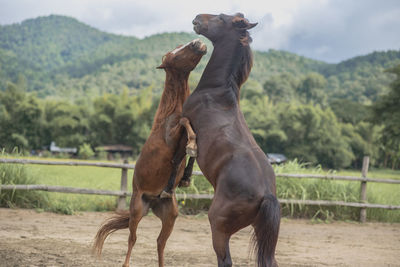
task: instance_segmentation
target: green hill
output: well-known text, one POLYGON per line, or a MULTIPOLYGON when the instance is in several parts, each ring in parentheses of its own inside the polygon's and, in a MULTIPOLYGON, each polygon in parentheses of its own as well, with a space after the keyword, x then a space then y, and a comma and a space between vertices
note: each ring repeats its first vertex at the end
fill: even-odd
POLYGON ((362 103, 375 102, 379 95, 381 95, 387 91, 387 88, 393 76, 384 72, 387 69, 400 64, 400 51, 390 50, 385 52, 374 52, 364 56, 359 56, 336 64, 328 65, 320 69, 320 73, 324 75, 328 81, 328 86, 332 94, 338 98, 343 98, 362 103))
MULTIPOLYGON (((76 98, 97 96, 106 92, 119 93, 126 89, 133 94, 137 91, 152 85, 155 91, 160 91, 163 85, 164 73, 154 68, 161 62, 161 56, 178 45, 199 37, 197 35, 186 33, 167 33, 154 35, 143 39, 106 33, 84 24, 70 17, 52 15, 28 20, 18 24, 0 26, 0 88, 5 89, 7 81, 17 82, 22 79, 26 84, 28 91, 36 91, 39 97, 56 97, 76 99, 76 98)), ((322 74, 327 81, 325 91, 329 98, 342 98, 361 103, 369 103, 376 100, 377 96, 383 93, 391 77, 384 73, 384 69, 400 63, 400 51, 375 52, 371 54, 350 59, 337 64, 329 64, 299 56, 285 51, 270 50, 266 52, 254 51, 254 66, 250 79, 253 85, 260 87, 270 78, 283 73, 299 78, 313 71, 322 74)), ((195 86, 211 53, 211 44, 207 41, 209 52, 191 76, 191 87, 195 86)))

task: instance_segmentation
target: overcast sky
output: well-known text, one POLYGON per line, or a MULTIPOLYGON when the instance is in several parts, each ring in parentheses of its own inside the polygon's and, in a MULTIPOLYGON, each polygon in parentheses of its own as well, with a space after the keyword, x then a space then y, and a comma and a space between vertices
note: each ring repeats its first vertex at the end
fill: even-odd
POLYGON ((258 26, 251 30, 254 49, 266 51, 271 48, 288 51, 308 57, 334 63, 356 56, 366 54, 371 52, 391 49, 400 50, 400 0, 394 0, 216 0, 200 0, 194 1, 184 0, 89 0, 0 0, 0 25, 17 23, 29 18, 53 14, 70 16, 99 29, 108 32, 134 36, 142 38, 156 33, 180 31, 193 32, 191 22, 195 15, 202 13, 209 13, 216 14, 223 13, 232 14, 240 11, 252 22, 259 22, 258 26))

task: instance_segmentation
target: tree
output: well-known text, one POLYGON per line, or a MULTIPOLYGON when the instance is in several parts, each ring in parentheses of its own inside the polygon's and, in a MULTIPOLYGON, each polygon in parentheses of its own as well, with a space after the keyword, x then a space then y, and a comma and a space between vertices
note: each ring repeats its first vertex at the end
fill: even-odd
POLYGON ((0 93, 0 146, 10 150, 17 147, 21 150, 31 148, 40 148, 41 144, 40 133, 41 135, 42 117, 42 111, 40 101, 32 94, 25 93, 23 88, 19 87, 13 83, 9 83, 5 91, 0 93))
POLYGON ((58 146, 77 147, 87 141, 89 128, 87 117, 89 117, 89 111, 87 107, 83 105, 72 104, 66 101, 59 101, 49 100, 45 102, 44 109, 44 125, 43 141, 45 145, 49 145, 54 140, 58 146))
POLYGON ((280 114, 281 129, 285 132, 287 139, 284 152, 291 158, 298 158, 303 161, 322 164, 323 166, 331 168, 341 168, 349 166, 354 157, 350 147, 349 141, 342 137, 342 127, 331 110, 324 110, 317 106, 307 105, 290 105, 286 110, 280 114))
POLYGON ((273 76, 264 83, 264 91, 275 105, 278 102, 290 102, 295 96, 295 90, 298 85, 298 81, 289 73, 284 73, 279 75, 273 76))
POLYGON ((153 116, 155 112, 156 104, 153 100, 152 86, 147 88, 141 91, 139 95, 129 96, 126 89, 120 96, 107 94, 94 100, 94 111, 90 119, 90 139, 92 146, 97 146, 107 144, 123 144, 132 146, 137 154, 146 139, 151 129, 153 116))
POLYGON ((351 165, 355 168, 361 168, 363 159, 364 156, 369 155, 371 164, 375 164, 379 159, 377 142, 379 137, 379 127, 376 126, 368 122, 362 121, 355 125, 348 123, 342 124, 342 138, 346 140, 349 144, 354 155, 354 158, 351 165))
POLYGON ((249 79, 243 86, 241 89, 240 95, 240 99, 246 99, 259 98, 263 97, 263 89, 260 83, 252 79, 249 79))
POLYGON ((384 150, 385 158, 385 168, 388 160, 392 160, 392 168, 394 168, 400 159, 398 152, 400 148, 400 82, 400 65, 399 65, 386 71, 396 75, 395 79, 390 85, 390 91, 385 95, 379 98, 372 106, 372 121, 376 124, 383 125, 381 140, 382 148, 384 150))
POLYGON ((362 104, 345 99, 335 99, 330 103, 330 107, 337 117, 339 121, 346 123, 350 123, 353 125, 355 125, 362 121, 363 121, 367 118, 368 114, 368 110, 366 106, 362 104))
POLYGON ((247 123, 256 141, 265 153, 282 153, 284 149, 284 145, 287 140, 286 134, 282 131, 279 119, 279 114, 287 107, 282 105, 283 109, 276 105, 274 105, 269 101, 267 96, 255 97, 249 99, 243 99, 240 104, 247 123))
POLYGON ((324 90, 327 84, 326 79, 321 74, 315 73, 311 73, 307 75, 301 80, 301 81, 297 89, 297 93, 305 100, 305 103, 310 103, 311 101, 318 104, 325 105, 326 103, 326 94, 324 90))

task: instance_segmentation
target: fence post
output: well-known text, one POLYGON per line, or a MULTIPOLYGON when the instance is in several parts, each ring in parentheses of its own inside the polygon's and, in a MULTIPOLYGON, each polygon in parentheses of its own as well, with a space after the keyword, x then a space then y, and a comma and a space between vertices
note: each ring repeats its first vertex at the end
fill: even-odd
MULTIPOLYGON (((362 181, 361 183, 360 198, 360 203, 366 203, 367 201, 367 183, 366 181, 362 181)), ((362 171, 362 178, 366 178, 367 176, 369 164, 369 156, 364 156, 363 160, 362 171)), ((366 221, 367 209, 365 208, 361 208, 360 213, 360 221, 361 223, 365 223, 366 221)))
MULTIPOLYGON (((128 169, 126 168, 122 168, 121 179, 120 191, 127 191, 127 177, 128 169)), ((117 209, 118 210, 125 210, 126 208, 126 196, 121 196, 118 198, 117 209)), ((128 164, 128 160, 126 158, 123 163, 126 164, 128 164)))

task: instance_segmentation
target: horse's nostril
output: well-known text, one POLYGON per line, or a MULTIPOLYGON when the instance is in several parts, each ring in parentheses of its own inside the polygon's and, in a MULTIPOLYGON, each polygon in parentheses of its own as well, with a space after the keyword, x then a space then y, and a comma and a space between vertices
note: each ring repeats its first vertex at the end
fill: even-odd
POLYGON ((192 22, 193 25, 198 25, 198 22, 195 18, 192 22))

